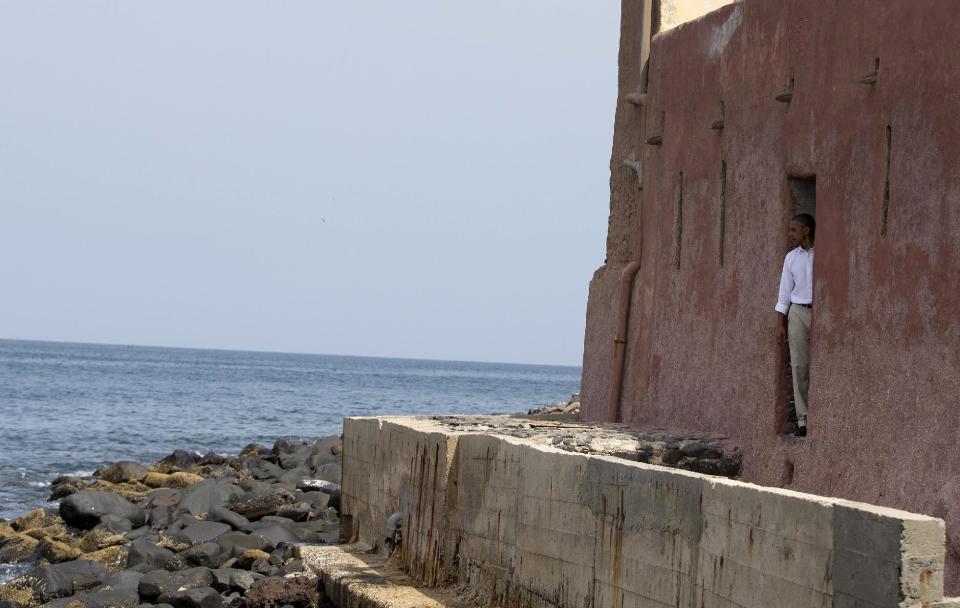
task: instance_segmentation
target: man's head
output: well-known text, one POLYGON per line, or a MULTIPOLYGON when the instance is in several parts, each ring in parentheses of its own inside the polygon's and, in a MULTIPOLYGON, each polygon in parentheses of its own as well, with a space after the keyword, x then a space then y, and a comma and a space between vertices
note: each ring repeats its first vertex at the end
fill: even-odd
POLYGON ((788 234, 795 246, 801 246, 808 247, 812 245, 815 239, 816 222, 812 216, 806 213, 802 213, 794 216, 790 222, 788 234))

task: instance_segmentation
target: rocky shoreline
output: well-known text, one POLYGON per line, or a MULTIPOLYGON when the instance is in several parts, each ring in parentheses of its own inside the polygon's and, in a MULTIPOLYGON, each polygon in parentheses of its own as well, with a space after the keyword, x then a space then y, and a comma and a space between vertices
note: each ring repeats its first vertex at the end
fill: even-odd
POLYGON ((256 444, 247 445, 237 456, 204 455, 178 450, 149 466, 126 460, 102 468, 89 477, 59 477, 51 483, 50 501, 60 500, 57 508, 39 508, 11 521, 0 520, 0 562, 35 564, 29 571, 0 587, 0 608, 148 608, 298 608, 325 604, 317 581, 298 558, 298 546, 338 540, 342 442, 336 437, 325 437, 311 443, 278 441, 270 448, 256 444))

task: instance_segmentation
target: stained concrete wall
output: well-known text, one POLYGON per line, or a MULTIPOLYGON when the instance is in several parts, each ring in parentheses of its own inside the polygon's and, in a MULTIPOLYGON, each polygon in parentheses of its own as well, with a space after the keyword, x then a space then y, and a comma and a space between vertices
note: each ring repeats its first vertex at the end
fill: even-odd
POLYGON ((456 582, 480 604, 561 608, 647 606, 748 608, 853 607, 904 607, 942 601, 944 529, 942 520, 884 508, 770 488, 614 458, 573 453, 511 437, 452 432, 430 420, 409 418, 350 418, 344 428, 343 514, 351 521, 353 540, 380 547, 384 521, 393 509, 401 508, 410 527, 401 557, 416 577, 429 583, 456 582))
POLYGON ((344 422, 344 445, 342 478, 343 482, 341 516, 345 523, 341 531, 345 541, 368 543, 371 548, 378 549, 385 543, 387 521, 393 513, 403 513, 402 528, 405 540, 403 558, 405 568, 414 576, 430 584, 435 584, 445 576, 441 559, 445 526, 441 520, 445 513, 446 490, 453 455, 452 446, 453 438, 441 432, 425 432, 381 418, 347 418, 344 422))
POLYGON ((632 260, 642 261, 632 294, 621 407, 624 421, 637 425, 722 433, 742 444, 744 480, 933 514, 948 521, 948 590, 960 593, 960 453, 953 446, 960 423, 960 74, 955 49, 960 30, 954 0, 873 1, 797 0, 743 0, 656 36, 652 43, 647 98, 639 107, 626 99, 640 87, 638 28, 641 0, 623 1, 619 90, 611 164, 611 209, 606 264, 593 276, 588 307, 581 408, 587 421, 607 418, 620 271, 632 260), (782 347, 777 341, 778 315, 773 312, 792 208, 788 178, 816 175, 818 229, 814 273, 815 306, 812 341, 809 436, 799 443, 778 437, 786 420, 782 347), (642 180, 622 161, 631 157, 642 161, 642 180), (881 63, 875 84, 862 84, 859 78, 875 69, 881 63), (774 99, 793 85, 789 104, 774 99), (723 129, 710 128, 722 117, 723 129))

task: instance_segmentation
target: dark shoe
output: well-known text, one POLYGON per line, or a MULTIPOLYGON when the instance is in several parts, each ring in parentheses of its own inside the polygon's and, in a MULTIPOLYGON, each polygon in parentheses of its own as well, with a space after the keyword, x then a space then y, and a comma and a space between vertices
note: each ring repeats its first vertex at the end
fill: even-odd
POLYGON ((795 434, 797 437, 806 437, 807 435, 807 429, 806 425, 802 426, 798 426, 798 427, 795 434))

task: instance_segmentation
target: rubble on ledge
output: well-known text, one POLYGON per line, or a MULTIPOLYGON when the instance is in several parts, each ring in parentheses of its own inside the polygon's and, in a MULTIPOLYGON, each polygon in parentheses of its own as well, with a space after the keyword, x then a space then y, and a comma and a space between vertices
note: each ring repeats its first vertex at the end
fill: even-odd
POLYGON ((657 429, 638 429, 619 424, 589 424, 568 420, 563 413, 564 419, 548 419, 542 414, 529 416, 475 415, 431 416, 426 419, 435 421, 457 432, 494 434, 521 438, 572 452, 611 456, 646 463, 731 478, 737 477, 741 471, 742 455, 739 446, 731 444, 726 437, 709 434, 657 429))

